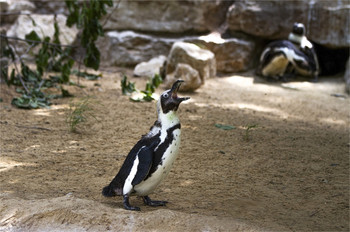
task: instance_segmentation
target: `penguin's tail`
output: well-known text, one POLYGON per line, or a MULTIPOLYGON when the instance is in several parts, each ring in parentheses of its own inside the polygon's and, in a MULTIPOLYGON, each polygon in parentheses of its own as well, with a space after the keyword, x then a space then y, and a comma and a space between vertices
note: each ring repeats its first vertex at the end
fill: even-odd
POLYGON ((111 197, 116 196, 116 194, 112 187, 110 186, 112 185, 107 185, 109 186, 104 187, 102 191, 102 195, 106 197, 111 197))

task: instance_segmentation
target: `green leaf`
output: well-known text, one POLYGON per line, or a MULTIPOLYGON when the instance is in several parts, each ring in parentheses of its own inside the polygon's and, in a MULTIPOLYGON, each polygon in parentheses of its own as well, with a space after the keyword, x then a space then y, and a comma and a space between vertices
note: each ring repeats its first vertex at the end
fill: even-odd
POLYGON ((125 75, 124 75, 122 80, 121 81, 122 94, 125 95, 129 95, 131 93, 136 92, 135 85, 135 83, 132 83, 127 80, 127 76, 125 75))
POLYGON ((41 81, 41 77, 36 73, 29 68, 28 66, 23 63, 21 63, 22 68, 21 72, 24 80, 30 82, 37 82, 41 81))
POLYGON ((163 81, 160 75, 159 74, 155 74, 151 79, 151 82, 154 87, 154 88, 158 88, 159 86, 163 81))
POLYGON ((70 68, 69 64, 64 64, 62 68, 61 77, 62 77, 61 79, 62 83, 66 83, 69 82, 70 72, 70 68))
POLYGON ((215 123, 215 127, 216 127, 223 130, 231 130, 237 128, 234 126, 230 125, 216 124, 215 123))
POLYGON ((88 80, 96 80, 100 78, 101 76, 102 78, 102 74, 99 74, 97 75, 85 72, 81 72, 77 70, 73 70, 72 73, 73 74, 77 75, 75 76, 83 77, 88 80))
MULTIPOLYGON (((42 40, 40 38, 35 31, 31 31, 30 33, 25 35, 25 39, 27 40, 38 41, 38 42, 42 40)), ((28 44, 31 45, 35 42, 27 41, 28 44)), ((39 43, 35 43, 35 45, 33 46, 35 46, 39 43)))
POLYGON ((100 61, 100 53, 98 49, 97 48, 94 43, 89 44, 89 47, 87 47, 86 58, 85 56, 84 62, 85 66, 90 67, 96 70, 98 70, 100 61))
POLYGON ((59 34, 60 34, 59 26, 57 22, 57 15, 55 15, 54 20, 54 32, 53 39, 53 43, 60 44, 59 34))
POLYGON ((8 57, 11 58, 14 62, 15 58, 15 54, 12 48, 13 47, 8 46, 8 44, 6 41, 6 45, 4 46, 3 55, 6 57, 8 57))

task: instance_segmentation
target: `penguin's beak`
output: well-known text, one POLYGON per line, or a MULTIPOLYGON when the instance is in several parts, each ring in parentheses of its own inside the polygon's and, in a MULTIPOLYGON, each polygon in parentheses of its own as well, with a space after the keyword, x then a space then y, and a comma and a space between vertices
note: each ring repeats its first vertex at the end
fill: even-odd
POLYGON ((179 104, 183 101, 190 99, 190 97, 181 97, 183 98, 178 97, 177 93, 181 85, 184 81, 182 80, 177 80, 173 85, 170 91, 171 92, 171 96, 172 100, 176 102, 178 104, 179 104))

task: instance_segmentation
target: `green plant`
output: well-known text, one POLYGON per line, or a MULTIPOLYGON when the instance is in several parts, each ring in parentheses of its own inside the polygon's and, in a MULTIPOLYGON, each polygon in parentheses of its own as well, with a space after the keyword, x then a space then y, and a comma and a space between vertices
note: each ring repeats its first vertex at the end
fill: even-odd
POLYGON ((122 94, 125 95, 129 95, 134 92, 136 92, 135 83, 133 83, 127 80, 127 76, 125 75, 123 75, 123 79, 121 81, 122 94))
MULTIPOLYGON (((49 107, 51 103, 49 99, 60 97, 72 96, 63 87, 64 84, 75 84, 70 81, 70 75, 75 74, 78 76, 83 76, 88 79, 95 79, 99 76, 80 71, 73 73, 72 70, 75 61, 72 55, 74 47, 70 45, 62 45, 59 39, 60 30, 55 15, 53 24, 54 32, 52 38, 45 36, 41 39, 35 31, 32 31, 26 35, 24 39, 13 37, 8 37, 2 33, 1 36, 1 56, 6 57, 11 61, 10 65, 1 67, 1 75, 7 84, 17 86, 18 92, 22 95, 13 99, 12 104, 20 108, 29 109, 43 107, 49 107), (35 59, 36 69, 32 69, 17 51, 16 46, 10 46, 9 39, 25 41, 29 46, 25 53, 30 53, 35 59), (53 96, 46 93, 45 89, 53 87, 58 88, 62 94, 53 96), (39 46, 38 52, 34 53, 32 49, 39 46), (60 74, 52 76, 47 73, 55 72, 60 74), (8 72, 8 68, 13 64, 14 67, 8 72), (16 65, 20 62, 20 68, 16 65)), ((66 24, 71 27, 76 24, 78 28, 82 30, 81 45, 86 51, 84 62, 85 66, 98 69, 100 61, 100 54, 95 44, 98 36, 103 36, 103 29, 98 20, 107 13, 106 6, 113 6, 112 0, 94 0, 84 1, 70 0, 65 2, 69 12, 66 24)), ((34 20, 28 15, 32 20, 33 26, 37 26, 34 20)))
POLYGON ((65 1, 69 11, 69 15, 66 22, 67 26, 71 27, 75 24, 77 28, 82 29, 81 42, 82 47, 86 49, 86 55, 84 61, 85 66, 93 68, 96 70, 99 68, 100 58, 100 53, 96 46, 95 47, 95 42, 99 36, 103 36, 104 32, 102 26, 99 22, 100 18, 107 13, 106 9, 106 5, 110 7, 114 5, 112 0, 97 0, 83 1, 82 4, 76 0, 68 0, 65 1))
POLYGON ((250 124, 244 127, 247 129, 245 129, 244 140, 248 142, 249 141, 251 140, 251 135, 250 133, 251 129, 258 127, 258 125, 256 124, 250 124))
POLYGON ((97 120, 93 113, 93 109, 91 105, 92 105, 93 101, 92 101, 91 97, 86 97, 81 100, 77 102, 73 103, 74 102, 70 103, 69 110, 67 114, 66 121, 68 125, 71 132, 77 132, 77 127, 83 123, 85 123, 89 118, 93 118, 97 120))
POLYGON ((231 125, 216 124, 215 123, 215 127, 216 127, 223 130, 231 130, 237 128, 235 126, 231 125))
POLYGON ((137 93, 141 94, 141 98, 140 96, 133 96, 129 99, 135 102, 141 102, 145 101, 147 102, 155 100, 154 94, 156 87, 157 89, 162 82, 162 78, 157 74, 154 75, 154 76, 150 78, 148 82, 146 83, 145 90, 140 91, 135 88, 135 83, 129 82, 126 75, 124 75, 122 80, 121 82, 121 86, 123 95, 129 95, 133 93, 137 93))

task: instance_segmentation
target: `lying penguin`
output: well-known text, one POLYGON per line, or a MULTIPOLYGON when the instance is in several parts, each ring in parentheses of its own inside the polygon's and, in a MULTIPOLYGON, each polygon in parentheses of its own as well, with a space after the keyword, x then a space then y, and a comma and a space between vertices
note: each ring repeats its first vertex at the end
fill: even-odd
POLYGON ((153 192, 160 183, 168 174, 179 151, 181 128, 180 121, 177 115, 177 110, 181 102, 189 99, 189 97, 179 98, 177 93, 183 80, 177 80, 173 85, 171 89, 162 93, 157 103, 158 119, 150 129, 150 131, 139 140, 129 153, 126 158, 118 173, 108 186, 104 187, 102 193, 105 197, 110 197, 118 195, 122 195, 124 208, 128 210, 140 210, 140 208, 135 206, 131 206, 129 202, 129 196, 133 193, 142 197, 145 204, 151 206, 164 206, 168 201, 152 201, 148 195, 153 192))
POLYGON ((316 54, 313 48, 311 43, 304 35, 305 28, 304 28, 303 24, 295 24, 293 27, 292 36, 289 36, 290 40, 280 40, 269 43, 263 51, 260 57, 260 62, 257 70, 257 74, 266 77, 270 78, 279 79, 286 81, 288 75, 295 71, 299 74, 303 76, 312 76, 316 81, 319 71, 318 62, 316 54), (293 41, 296 43, 295 45, 293 41))

